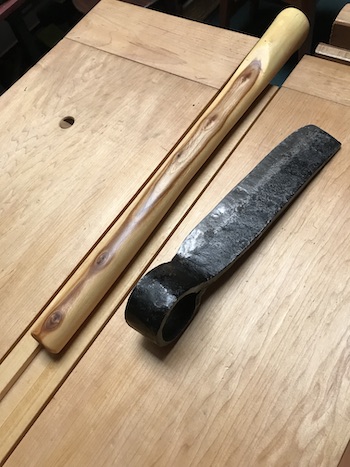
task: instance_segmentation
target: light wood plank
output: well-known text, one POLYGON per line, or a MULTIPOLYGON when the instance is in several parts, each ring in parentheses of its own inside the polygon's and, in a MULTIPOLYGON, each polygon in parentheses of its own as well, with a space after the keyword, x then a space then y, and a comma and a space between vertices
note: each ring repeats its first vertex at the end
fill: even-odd
POLYGON ((193 120, 216 92, 212 89, 68 40, 64 40, 1 97, 1 127, 0 142, 3 149, 1 161, 0 186, 1 211, 0 246, 1 269, 0 274, 1 302, 0 325, 3 332, 0 342, 0 359, 22 335, 40 311, 84 256, 140 189, 193 120), (58 124, 66 115, 75 117, 74 126, 64 130, 58 124))
POLYGON ((289 76, 282 86, 312 95, 331 100, 349 106, 350 104, 350 75, 348 65, 343 65, 327 60, 321 60, 317 57, 305 56, 289 76))
POLYGON ((154 264, 170 259, 189 230, 274 146, 291 132, 305 124, 319 124, 342 142, 343 148, 302 194, 239 268, 224 277, 206 298, 198 315, 187 331, 172 349, 157 349, 124 324, 123 307, 115 315, 9 459, 7 466, 30 465, 88 465, 158 466, 197 465, 264 466, 268 465, 331 466, 339 461, 350 435, 349 376, 347 372, 349 358, 350 252, 349 220, 350 138, 348 127, 350 108, 337 103, 283 88, 273 100, 160 253, 154 264))
MULTIPOLYGON (((221 146, 219 150, 204 168, 172 210, 170 214, 157 230, 131 265, 99 307, 98 312, 94 314, 63 354, 57 357, 50 357, 44 352, 40 352, 1 402, 0 421, 0 461, 8 455, 43 409, 52 396, 64 381, 98 333, 119 305, 162 246, 167 240, 171 233, 203 191, 233 149, 239 142, 260 114, 276 92, 276 88, 270 88, 245 117, 232 134, 221 146)), ((16 363, 22 364, 24 355, 28 352, 28 342, 32 339, 28 331, 0 367, 0 391, 4 393, 17 377, 21 374, 21 370, 16 363), (7 365, 7 359, 12 363, 7 365)), ((127 209, 117 222, 122 222, 127 209)))
POLYGON ((257 39, 249 36, 164 14, 114 0, 103 0, 74 28, 66 36, 71 39, 158 69, 208 85, 218 88, 224 83, 232 72, 240 63, 255 44, 257 39))
POLYGON ((27 368, 39 352, 41 350, 41 346, 35 341, 29 333, 26 333, 3 360, 0 366, 0 401, 1 401, 27 368))
POLYGON ((345 64, 350 64, 350 50, 345 49, 333 46, 328 44, 319 43, 315 50, 315 56, 333 61, 338 63, 345 64))

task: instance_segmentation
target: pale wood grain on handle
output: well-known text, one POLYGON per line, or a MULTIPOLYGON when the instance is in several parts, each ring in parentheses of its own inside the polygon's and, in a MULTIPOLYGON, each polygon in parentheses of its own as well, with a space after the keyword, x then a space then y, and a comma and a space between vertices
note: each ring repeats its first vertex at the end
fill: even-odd
POLYGON ((272 78, 286 61, 300 46, 307 36, 309 27, 308 21, 304 14, 295 8, 287 8, 280 13, 267 31, 248 55, 210 105, 169 155, 168 160, 140 201, 130 213, 123 225, 117 229, 112 228, 77 270, 48 306, 33 328, 32 333, 33 337, 52 353, 60 352, 98 304, 127 266, 189 182, 235 124, 269 83, 272 78))

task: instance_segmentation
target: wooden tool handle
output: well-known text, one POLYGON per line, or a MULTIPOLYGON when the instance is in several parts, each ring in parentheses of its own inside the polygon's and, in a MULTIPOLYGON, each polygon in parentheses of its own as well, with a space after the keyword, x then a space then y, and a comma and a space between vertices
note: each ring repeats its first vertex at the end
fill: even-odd
POLYGON ((58 353, 64 347, 108 291, 147 239, 182 191, 231 129, 288 59, 300 46, 307 37, 309 26, 308 20, 302 12, 294 8, 287 8, 280 13, 262 38, 261 38, 211 104, 202 114, 180 142, 169 155, 166 163, 146 190, 140 200, 131 211, 121 226, 117 224, 113 227, 81 265, 48 306, 36 323, 31 333, 49 352, 58 353))

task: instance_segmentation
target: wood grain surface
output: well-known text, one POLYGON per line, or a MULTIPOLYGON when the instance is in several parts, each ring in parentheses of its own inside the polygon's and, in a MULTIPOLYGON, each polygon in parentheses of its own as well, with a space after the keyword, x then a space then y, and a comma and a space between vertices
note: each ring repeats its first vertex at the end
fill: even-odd
MULTIPOLYGON (((211 163, 202 170, 200 179, 196 181, 147 245, 113 292, 63 355, 58 358, 47 357, 30 335, 30 326, 40 310, 113 221, 120 222, 142 193, 142 187, 192 121, 218 90, 135 62, 66 38, 0 98, 6 111, 1 114, 3 132, 0 137, 5 152, 1 185, 5 209, 1 240, 2 261, 1 294, 2 303, 0 319, 2 327, 0 378, 1 409, 0 414, 0 464, 14 448, 64 381, 143 271, 231 152, 261 113, 276 91, 271 88, 238 126, 233 136, 226 141, 211 163), (63 130, 59 124, 66 116, 75 118, 74 125, 63 130)), ((257 40, 235 33, 234 47, 228 43, 231 33, 225 33, 226 39, 218 47, 227 64, 221 68, 222 58, 214 55, 213 36, 207 32, 219 30, 195 25, 195 42, 205 50, 200 59, 211 58, 211 66, 207 69, 202 65, 200 81, 207 76, 215 76, 214 82, 221 86, 257 40)), ((146 38, 141 33, 138 48, 138 61, 149 55, 146 38)), ((162 64, 172 55, 173 42, 162 41, 162 64)), ((193 46, 190 53, 186 52, 187 68, 198 59, 198 50, 193 46)), ((177 41, 185 46, 188 34, 186 27, 175 35, 177 41)), ((167 17, 166 26, 171 34, 179 19, 167 17)), ((124 24, 129 22, 131 10, 124 10, 124 24)), ((107 28, 115 30, 114 19, 110 15, 107 28)), ((158 17, 152 11, 152 22, 154 27, 158 17)))
MULTIPOLYGON (((0 139, 3 149, 0 195, 3 200, 3 220, 0 239, 2 267, 0 274, 0 283, 3 294, 0 321, 6 332, 0 342, 0 361, 18 340, 48 301, 110 224, 127 205, 216 90, 120 58, 96 49, 65 39, 1 97, 2 108, 7 110, 0 115, 3 130, 0 139), (73 126, 65 130, 59 127, 60 120, 72 115, 76 120, 73 126), (130 168, 139 159, 140 163, 129 184, 128 176, 130 168)), ((226 30, 224 40, 218 49, 220 56, 213 54, 213 41, 206 26, 194 24, 194 42, 206 52, 201 56, 202 76, 214 76, 218 87, 222 86, 256 40, 240 34, 234 35, 236 47, 232 47, 232 34, 226 30), (205 58, 210 62, 209 69, 205 69, 205 58), (226 65, 221 67, 223 55, 226 65)), ((136 16, 134 32, 140 27, 138 58, 142 63, 148 56, 148 37, 141 35, 143 23, 138 15, 139 10, 132 5, 122 4, 118 14, 114 13, 119 2, 107 3, 108 19, 104 32, 118 30, 117 20, 126 25, 132 10, 136 16)), ((190 63, 199 57, 193 43, 189 52, 185 46, 188 35, 179 18, 166 16, 166 23, 162 22, 164 36, 172 35, 175 29, 177 38, 186 50, 186 68, 191 68, 190 63)), ((173 42, 162 39, 162 47, 156 49, 165 64, 173 56, 173 42)), ((121 50, 125 49, 126 40, 119 31, 118 36, 109 42, 110 47, 123 43, 121 50)), ((153 27, 165 16, 150 11, 153 27)), ((90 37, 95 34, 92 27, 90 37)))
POLYGON ((214 87, 219 88, 232 72, 241 62, 255 44, 258 39, 243 34, 214 27, 135 6, 114 0, 101 0, 97 6, 74 28, 66 36, 71 39, 149 66, 214 87))
POLYGON ((350 49, 350 3, 346 3, 337 16, 333 24, 330 39, 330 44, 341 48, 350 49))
MULTIPOLYGON (((28 329, 0 366, 0 391, 3 397, 10 387, 10 390, 1 402, 0 421, 0 459, 4 459, 15 446, 69 374, 115 309, 125 297, 132 286, 194 202, 232 150, 240 141, 275 93, 276 89, 270 89, 237 127, 232 137, 222 145, 220 150, 202 172, 199 178, 172 211, 170 216, 143 249, 137 260, 123 276, 112 293, 99 308, 99 312, 92 317, 79 335, 59 358, 51 358, 44 352, 40 352, 28 329), (20 376, 14 387, 14 381, 20 376), (27 370, 21 375, 23 369, 27 370)), ((43 287, 56 287, 61 277, 65 272, 60 261, 56 266, 51 256, 47 268, 52 268, 51 273, 40 276, 36 273, 35 280, 41 281, 42 289, 38 298, 33 287, 33 276, 29 276, 25 285, 25 291, 32 301, 41 299, 44 292, 43 287), (43 279, 50 281, 48 286, 43 279)), ((191 97, 187 95, 188 103, 195 102, 202 97, 208 100, 213 91, 190 81, 184 80, 190 85, 191 97), (192 86, 199 87, 199 92, 192 86)), ((154 151, 138 152, 135 148, 131 165, 137 166, 136 177, 144 175, 144 164, 148 164, 145 159, 145 154, 151 158, 155 155, 154 151), (141 165, 137 162, 141 158, 141 165)), ((56 241, 63 250, 57 251, 58 259, 70 241, 63 228, 56 233, 56 241)), ((114 176, 108 182, 109 189, 116 190, 110 195, 117 198, 109 202, 108 206, 113 211, 119 198, 121 185, 114 189, 114 176)), ((84 255, 84 243, 79 251, 70 252, 72 264, 80 259, 75 253, 84 255)), ((13 289, 9 283, 8 288, 15 306, 19 298, 16 293, 17 289, 13 289)), ((75 228, 80 229, 84 227, 80 226, 81 218, 72 216, 69 221, 75 223, 75 228)), ((137 196, 117 221, 121 222, 136 201, 137 196)), ((77 53, 82 54, 87 47, 73 43, 73 47, 78 49, 77 53)), ((132 178, 124 174, 124 191, 132 178)), ((169 74, 170 80, 184 81, 169 74)), ((172 131, 175 131, 176 120, 172 120, 172 131)), ((99 156, 102 157, 104 146, 100 146, 99 156)), ((114 141, 108 148, 113 154, 114 141)), ((92 217, 92 210, 83 215, 92 217)), ((92 56, 102 53, 94 50, 92 56)), ((22 314, 22 323, 28 316, 22 314)), ((164 121, 162 128, 170 126, 164 121)), ((133 132, 138 127, 131 124, 133 132)), ((137 136, 142 134, 141 130, 137 130, 137 136)), ((157 96, 158 105, 162 100, 157 96)), ((85 185, 81 182, 80 186, 82 190, 85 185)), ((159 146, 152 140, 154 147, 159 146)), ((182 103, 182 110, 187 107, 182 103)), ((82 158, 77 157, 77 164, 82 158)), ((87 148, 90 141, 85 142, 87 148)), ((135 66, 131 61, 128 65, 135 66)), ((113 56, 106 55, 114 60, 113 56)), ((147 139, 147 134, 142 136, 147 139)), ((170 136, 166 128, 165 132, 170 136)), ((15 327, 9 329, 19 329, 15 327)))
POLYGON ((348 130, 350 108, 334 102, 283 88, 272 101, 159 254, 153 265, 171 258, 188 232, 268 151, 294 130, 308 123, 319 125, 343 143, 341 150, 236 270, 226 275, 204 300, 200 313, 176 345, 169 350, 156 348, 125 325, 122 305, 8 460, 7 466, 30 465, 95 465, 149 466, 189 465, 334 466, 339 461, 350 435, 349 374, 349 264, 349 222, 350 136, 348 130))
POLYGON ((2 222, 0 239, 1 271, 1 302, 0 327, 5 330, 0 341, 0 358, 4 356, 84 256, 140 189, 192 121, 212 97, 216 90, 68 40, 64 40, 26 75, 1 97, 2 108, 0 141, 3 152, 1 160, 0 190, 2 222), (60 128, 59 121, 66 116, 72 116, 76 119, 73 126, 67 129, 60 128))
POLYGON ((350 50, 323 43, 319 43, 315 50, 315 56, 333 61, 338 63, 345 64, 350 64, 350 50))
MULTIPOLYGON (((256 104, 236 128, 233 134, 221 145, 220 149, 203 169, 199 177, 193 181, 190 187, 180 199, 169 215, 146 244, 137 258, 119 280, 117 285, 100 305, 97 313, 93 315, 69 347, 58 357, 51 357, 45 352, 38 352, 39 348, 28 330, 2 363, 0 367, 0 395, 5 396, 1 402, 0 421, 0 462, 7 457, 62 384, 83 355, 100 330, 105 324, 127 295, 132 287, 179 223, 205 188, 231 152, 238 144, 272 98, 276 92, 276 88, 271 88, 256 104)), ((116 222, 122 222, 138 198, 137 196, 116 222)), ((143 196, 141 191, 138 196, 143 196)))
POLYGON ((298 49, 308 34, 309 26, 307 18, 296 8, 287 8, 279 14, 268 29, 203 113, 192 125, 183 137, 168 155, 166 163, 158 172, 140 200, 130 213, 123 224, 117 227, 112 226, 106 235, 71 277, 44 311, 31 331, 34 338, 52 353, 59 353, 81 326, 122 273, 185 188, 238 121, 249 108, 285 63, 298 49))
POLYGON ((341 65, 328 60, 321 60, 318 58, 305 55, 292 74, 285 81, 284 86, 301 92, 337 102, 344 105, 350 105, 350 75, 348 65, 341 65))
POLYGON ((241 122, 165 220, 77 338, 60 357, 51 357, 40 350, 30 335, 30 324, 38 312, 117 215, 119 223, 142 193, 142 187, 186 128, 255 43, 256 39, 144 10, 112 0, 102 0, 96 14, 89 16, 45 58, 1 98, 2 146, 5 150, 0 182, 4 219, 1 230, 1 314, 2 335, 0 355, 7 355, 0 367, 0 394, 11 388, 0 403, 0 464, 9 456, 6 465, 58 466, 95 465, 255 465, 336 466, 349 438, 348 314, 349 304, 349 97, 348 76, 342 67, 307 61, 307 71, 298 67, 290 79, 291 86, 300 86, 300 92, 283 90, 269 103, 276 91, 272 88, 241 122), (186 234, 252 166, 289 133, 305 123, 317 123, 343 142, 343 149, 238 269, 224 278, 203 303, 201 312, 173 350, 161 351, 146 342, 125 324, 122 303, 131 287, 162 248, 153 266, 171 257, 186 234), (76 123, 65 131, 58 126, 61 118, 73 116, 76 123), (224 169, 214 176, 234 148, 234 152, 224 169), (116 308, 116 314, 96 339, 116 308), (214 183, 201 195, 214 177, 214 183))

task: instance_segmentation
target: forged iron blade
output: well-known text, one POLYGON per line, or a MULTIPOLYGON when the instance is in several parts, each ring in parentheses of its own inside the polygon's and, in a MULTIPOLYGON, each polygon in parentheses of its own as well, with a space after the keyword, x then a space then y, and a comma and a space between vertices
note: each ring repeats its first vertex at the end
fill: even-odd
POLYGON ((251 245, 300 192, 340 147, 340 143, 316 126, 308 126, 300 129, 289 136, 274 149, 232 190, 221 201, 193 230, 182 243, 177 253, 178 260, 190 263, 191 267, 205 276, 207 280, 216 276, 224 270, 251 245))
POLYGON ((265 157, 239 184, 229 192, 211 212, 196 226, 183 242, 172 260, 153 269, 138 282, 128 300, 125 315, 128 324, 159 345, 166 345, 178 338, 192 319, 199 306, 201 297, 205 289, 247 251, 281 213, 340 148, 340 143, 325 131, 313 125, 308 125, 291 134, 265 157))

